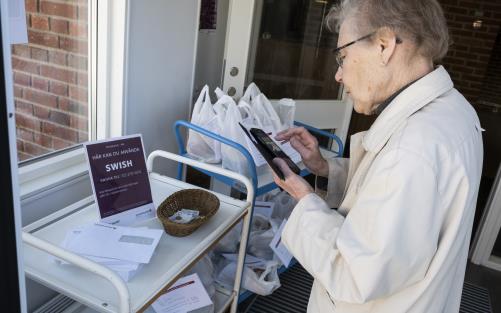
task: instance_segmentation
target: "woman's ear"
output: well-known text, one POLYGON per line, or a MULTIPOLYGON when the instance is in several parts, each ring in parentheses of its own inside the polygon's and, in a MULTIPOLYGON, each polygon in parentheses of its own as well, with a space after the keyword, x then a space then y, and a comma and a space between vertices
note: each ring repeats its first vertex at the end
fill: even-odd
POLYGON ((397 37, 394 31, 387 27, 383 27, 376 33, 376 37, 377 43, 380 48, 380 52, 381 64, 385 66, 388 64, 395 51, 397 43, 397 37))

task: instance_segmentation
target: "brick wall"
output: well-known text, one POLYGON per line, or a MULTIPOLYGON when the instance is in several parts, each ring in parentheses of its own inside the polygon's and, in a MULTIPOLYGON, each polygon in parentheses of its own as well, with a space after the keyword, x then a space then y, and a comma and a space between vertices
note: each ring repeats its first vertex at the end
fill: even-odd
POLYGON ((29 44, 12 45, 12 64, 14 76, 14 96, 16 111, 17 145, 19 159, 23 160, 55 150, 67 147, 79 142, 86 141, 88 137, 88 74, 87 70, 88 56, 87 12, 88 8, 86 0, 25 0, 29 44))
POLYGON ((493 84, 488 75, 488 70, 492 73, 492 67, 496 64, 493 60, 495 56, 494 50, 500 29, 501 17, 501 1, 481 0, 440 0, 447 20, 453 43, 443 63, 451 75, 457 89, 477 108, 481 108, 485 102, 484 98, 487 92, 490 92, 490 99, 496 98, 501 106, 501 89, 499 84, 493 84), (482 20, 482 26, 476 30, 473 26, 474 20, 482 20))

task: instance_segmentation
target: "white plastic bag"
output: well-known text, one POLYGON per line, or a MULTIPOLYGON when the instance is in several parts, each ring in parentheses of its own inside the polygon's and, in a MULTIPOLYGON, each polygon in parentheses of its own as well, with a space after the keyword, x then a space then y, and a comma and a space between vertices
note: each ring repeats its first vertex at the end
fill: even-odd
MULTIPOLYGON (((226 138, 243 145, 247 150, 248 148, 245 134, 239 124, 243 120, 239 108, 234 103, 230 103, 227 108, 223 123, 222 124, 221 135, 226 138)), ((221 146, 222 164, 223 168, 229 169, 244 175, 248 175, 248 164, 247 160, 241 152, 234 148, 224 144, 221 146)))
POLYGON ((284 98, 274 103, 274 107, 277 113, 280 118, 281 122, 283 128, 286 129, 290 128, 294 126, 294 121, 296 108, 296 104, 294 100, 288 98, 284 98))
POLYGON ((214 300, 215 292, 215 287, 214 283, 215 279, 215 271, 214 266, 209 255, 206 255, 196 263, 188 272, 188 274, 192 274, 196 273, 199 277, 210 298, 214 300))
POLYGON ((285 219, 288 219, 293 210, 297 203, 297 201, 293 198, 286 192, 282 191, 274 196, 268 201, 274 202, 274 207, 273 211, 272 218, 281 221, 285 219))
POLYGON ((273 220, 263 215, 258 214, 254 214, 253 216, 251 228, 248 241, 247 250, 248 253, 256 257, 266 260, 272 260, 274 253, 269 245, 273 238, 278 227, 277 223, 273 220))
MULTIPOLYGON (((258 268, 252 268, 246 265, 243 270, 242 285, 243 288, 262 296, 270 295, 274 291, 281 286, 278 274, 279 263, 276 261, 267 261, 264 269, 258 268)), ((234 281, 236 270, 236 262, 231 262, 224 267, 217 277, 217 280, 220 284, 228 286, 233 286, 232 282, 234 281)))
MULTIPOLYGON (((189 155, 206 163, 217 163, 221 161, 221 143, 218 141, 203 135, 190 129, 186 148, 189 155)), ((209 93, 209 88, 206 84, 202 90, 194 106, 191 121, 191 123, 217 134, 220 132, 220 124, 217 119, 216 114, 211 104, 209 93)))

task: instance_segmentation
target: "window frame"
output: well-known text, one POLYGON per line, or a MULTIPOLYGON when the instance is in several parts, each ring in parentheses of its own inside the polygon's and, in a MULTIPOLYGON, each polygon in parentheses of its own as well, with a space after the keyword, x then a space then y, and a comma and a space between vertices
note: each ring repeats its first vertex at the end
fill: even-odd
MULTIPOLYGON (((124 111, 125 95, 124 88, 126 81, 126 53, 128 30, 128 1, 107 1, 89 0, 89 49, 88 53, 89 57, 89 140, 101 139, 122 135, 124 127, 124 111)), ((72 180, 88 174, 84 148, 81 144, 69 148, 55 151, 48 154, 18 163, 19 171, 20 195, 22 200, 43 192, 56 186, 60 187, 72 180)))

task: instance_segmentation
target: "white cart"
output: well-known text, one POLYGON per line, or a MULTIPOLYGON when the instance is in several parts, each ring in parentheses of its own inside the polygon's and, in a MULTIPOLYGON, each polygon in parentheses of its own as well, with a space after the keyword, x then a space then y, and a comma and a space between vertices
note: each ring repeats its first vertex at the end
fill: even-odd
MULTIPOLYGON (((154 158, 162 157, 193 166, 240 181, 247 189, 247 199, 243 201, 219 194, 220 206, 217 214, 190 236, 179 238, 164 233, 150 263, 145 266, 128 282, 124 282, 117 274, 105 267, 59 247, 69 230, 80 225, 99 221, 98 211, 92 197, 83 200, 31 224, 23 228, 24 260, 24 268, 28 277, 95 310, 102 312, 142 312, 148 309, 150 305, 194 264, 231 229, 243 219, 242 236, 242 243, 247 241, 254 191, 250 180, 239 174, 164 151, 153 151, 148 158, 147 167, 150 177, 153 201, 156 207, 168 196, 178 190, 198 187, 152 172, 154 158), (77 266, 62 266, 54 261, 54 256, 67 261, 77 266)), ((231 313, 236 311, 245 253, 245 245, 240 246, 236 277, 233 289, 226 293, 217 292, 215 299, 215 312, 223 312, 229 308, 231 313)), ((137 225, 162 229, 160 221, 156 218, 137 225)))

